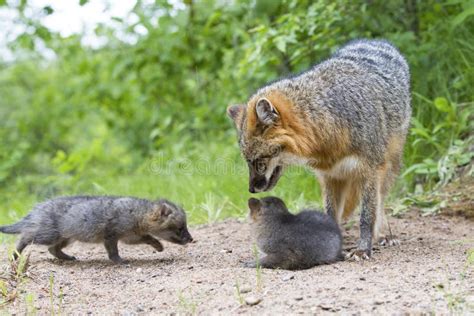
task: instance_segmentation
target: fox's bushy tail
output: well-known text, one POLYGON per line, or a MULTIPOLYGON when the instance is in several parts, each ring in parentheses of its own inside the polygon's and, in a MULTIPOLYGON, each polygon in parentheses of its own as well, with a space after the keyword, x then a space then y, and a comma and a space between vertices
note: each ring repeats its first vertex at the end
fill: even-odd
POLYGON ((23 229, 24 225, 23 221, 21 221, 11 225, 0 226, 0 232, 8 234, 18 234, 22 232, 22 227, 23 229))

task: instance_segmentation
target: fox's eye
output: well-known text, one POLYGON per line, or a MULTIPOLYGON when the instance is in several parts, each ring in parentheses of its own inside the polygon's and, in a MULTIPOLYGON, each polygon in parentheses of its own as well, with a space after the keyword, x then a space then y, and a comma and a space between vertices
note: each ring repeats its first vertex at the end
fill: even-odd
POLYGON ((257 172, 262 173, 264 173, 266 170, 266 164, 262 161, 257 161, 256 165, 257 171, 257 172))
POLYGON ((281 151, 281 147, 277 146, 273 146, 271 149, 271 157, 275 157, 278 156, 281 151))

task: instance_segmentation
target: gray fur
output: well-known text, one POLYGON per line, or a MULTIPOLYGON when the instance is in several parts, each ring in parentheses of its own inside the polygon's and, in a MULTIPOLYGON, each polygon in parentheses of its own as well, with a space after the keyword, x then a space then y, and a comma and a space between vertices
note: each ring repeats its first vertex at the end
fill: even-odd
POLYGON ((37 204, 30 213, 19 222, 9 226, 0 226, 0 232, 22 234, 17 246, 17 252, 21 253, 28 244, 48 245, 51 253, 61 259, 76 259, 63 253, 61 249, 74 241, 93 243, 103 242, 112 261, 119 263, 123 261, 118 254, 117 243, 120 240, 130 244, 144 243, 149 244, 157 250, 162 251, 163 247, 156 237, 162 238, 173 243, 184 244, 193 240, 186 227, 186 215, 183 209, 169 201, 165 200, 152 201, 131 197, 99 196, 72 196, 56 198, 37 204))
POLYGON ((258 246, 267 256, 260 260, 261 266, 265 268, 304 269, 317 265, 331 263, 342 259, 342 236, 337 223, 328 215, 315 210, 303 210, 297 215, 291 214, 282 200, 275 197, 265 197, 260 200, 254 199, 249 199, 249 207, 255 222, 253 226, 258 246))
POLYGON ((276 90, 282 92, 292 100, 302 110, 304 115, 317 121, 321 111, 329 111, 338 124, 351 127, 351 142, 355 152, 364 157, 374 166, 382 161, 388 135, 397 134, 406 135, 410 120, 411 114, 409 83, 409 69, 405 60, 395 47, 385 40, 357 40, 349 43, 338 50, 332 57, 300 75, 275 82, 258 90, 254 97, 264 97, 268 92, 276 90))

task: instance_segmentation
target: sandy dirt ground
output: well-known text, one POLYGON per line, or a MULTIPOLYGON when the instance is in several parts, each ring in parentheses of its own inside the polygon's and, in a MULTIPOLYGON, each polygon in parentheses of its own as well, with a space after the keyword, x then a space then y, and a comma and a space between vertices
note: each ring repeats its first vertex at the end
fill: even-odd
MULTIPOLYGON (((158 253, 148 246, 136 246, 120 245, 121 256, 132 261, 127 265, 113 265, 106 258, 106 253, 101 245, 73 244, 64 251, 79 258, 77 262, 62 262, 53 258, 44 248, 37 246, 27 248, 30 255, 29 266, 22 284, 17 287, 16 298, 10 303, 3 306, 3 312, 22 314, 35 309, 39 314, 59 313, 66 314, 119 314, 123 315, 158 314, 291 314, 360 313, 383 314, 423 312, 474 314, 474 265, 467 265, 468 250, 474 248, 474 222, 463 218, 442 216, 422 216, 416 212, 410 212, 399 218, 390 218, 392 230, 401 239, 402 245, 388 248, 376 248, 370 261, 352 262, 346 261, 302 271, 258 270, 243 267, 243 263, 253 259, 253 242, 247 221, 229 220, 211 225, 190 228, 196 242, 184 247, 166 243, 164 252, 158 253)), ((345 231, 346 248, 354 244, 358 233, 356 225, 345 231)), ((5 275, 11 268, 3 246, 0 264, 5 275)))

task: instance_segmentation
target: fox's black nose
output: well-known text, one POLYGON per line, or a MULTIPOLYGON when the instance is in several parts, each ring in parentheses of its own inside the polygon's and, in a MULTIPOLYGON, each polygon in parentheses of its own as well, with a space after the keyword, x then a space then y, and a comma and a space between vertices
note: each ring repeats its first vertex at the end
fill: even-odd
POLYGON ((266 178, 264 177, 258 177, 260 178, 255 178, 250 182, 249 187, 249 191, 250 193, 254 193, 262 191, 266 188, 267 184, 266 178))

